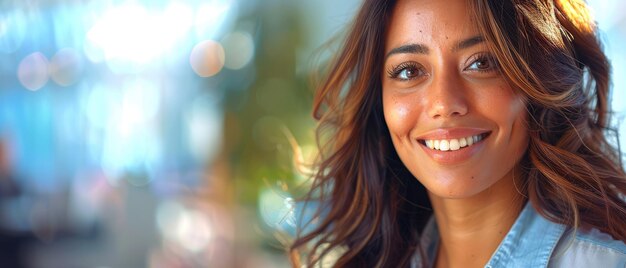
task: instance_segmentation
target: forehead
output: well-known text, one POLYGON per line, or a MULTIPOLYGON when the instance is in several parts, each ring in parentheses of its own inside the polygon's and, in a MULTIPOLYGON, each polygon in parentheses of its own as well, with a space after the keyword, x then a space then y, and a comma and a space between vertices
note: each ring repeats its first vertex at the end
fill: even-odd
POLYGON ((411 43, 421 43, 430 46, 445 47, 461 39, 476 35, 479 32, 471 18, 470 5, 466 0, 399 0, 393 10, 388 30, 387 30, 385 50, 388 51, 394 47, 399 45, 411 43))

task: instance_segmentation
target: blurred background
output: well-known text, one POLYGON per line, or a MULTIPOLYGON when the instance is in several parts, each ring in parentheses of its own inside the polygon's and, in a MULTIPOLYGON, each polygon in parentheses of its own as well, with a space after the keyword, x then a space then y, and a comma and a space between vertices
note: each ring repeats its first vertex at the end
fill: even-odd
MULTIPOLYGON (((289 267, 284 246, 294 228, 294 197, 306 190, 306 180, 300 164, 311 160, 315 153, 314 122, 311 117, 312 89, 309 74, 331 51, 319 50, 323 43, 340 32, 361 1, 246 0, 2 0, 0 4, 0 267, 289 267)), ((626 127, 622 124, 626 111, 626 19, 619 11, 626 9, 626 4, 616 0, 602 1, 590 1, 602 30, 607 52, 613 61, 614 85, 612 99, 615 123, 621 131, 621 144, 626 144, 626 127)))

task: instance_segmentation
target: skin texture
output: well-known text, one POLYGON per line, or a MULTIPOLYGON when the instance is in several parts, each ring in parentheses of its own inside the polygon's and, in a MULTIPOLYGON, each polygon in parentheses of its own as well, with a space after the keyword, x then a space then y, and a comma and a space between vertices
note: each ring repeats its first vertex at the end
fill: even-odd
POLYGON ((485 264, 515 220, 522 207, 523 199, 516 189, 516 168, 528 145, 527 115, 524 98, 508 85, 498 68, 497 62, 490 55, 486 42, 480 40, 478 30, 469 18, 466 1, 399 1, 394 9, 385 44, 385 59, 382 76, 384 117, 394 146, 401 160, 408 169, 428 190, 441 236, 437 267, 460 267, 481 266, 485 264), (483 141, 455 152, 429 152, 422 139, 445 139, 465 137, 469 133, 482 133, 488 136, 483 141), (413 45, 413 49, 397 49, 408 45, 413 45))

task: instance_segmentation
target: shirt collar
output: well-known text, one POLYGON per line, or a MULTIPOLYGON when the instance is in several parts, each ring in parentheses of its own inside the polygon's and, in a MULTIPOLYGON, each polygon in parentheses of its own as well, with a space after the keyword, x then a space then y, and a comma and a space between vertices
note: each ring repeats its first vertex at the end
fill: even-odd
MULTIPOLYGON (((565 230, 565 226, 563 225, 551 222, 543 217, 527 202, 517 219, 486 265, 485 268, 498 267, 515 267, 519 266, 530 267, 547 267, 549 261, 553 251, 565 230)), ((436 223, 433 215, 422 232, 421 245, 428 262, 431 267, 436 256, 439 242, 439 234, 436 223)))
POLYGON ((528 267, 547 267, 551 255, 558 242, 566 229, 564 225, 554 223, 546 219, 537 212, 528 201, 518 218, 485 267, 509 267, 521 264, 528 267))

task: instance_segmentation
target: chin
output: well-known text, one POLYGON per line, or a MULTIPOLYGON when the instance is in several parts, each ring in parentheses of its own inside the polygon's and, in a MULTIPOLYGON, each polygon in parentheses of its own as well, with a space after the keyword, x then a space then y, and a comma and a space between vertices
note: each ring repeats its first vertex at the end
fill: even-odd
POLYGON ((433 182, 426 184, 422 183, 430 194, 440 198, 453 199, 462 199, 469 198, 475 196, 484 191, 490 187, 480 187, 482 186, 475 183, 456 183, 452 185, 448 183, 441 183, 433 182))

